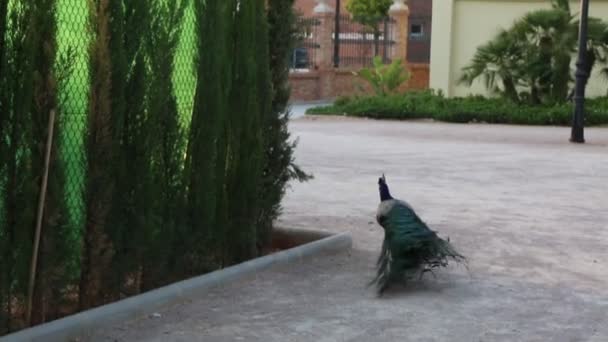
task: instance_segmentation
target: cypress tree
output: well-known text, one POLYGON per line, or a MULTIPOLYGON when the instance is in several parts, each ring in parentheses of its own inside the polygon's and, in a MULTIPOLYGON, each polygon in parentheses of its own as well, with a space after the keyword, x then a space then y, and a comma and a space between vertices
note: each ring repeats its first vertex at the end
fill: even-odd
MULTIPOLYGON (((7 32, 8 8, 9 1, 2 1, 0 4, 0 77, 2 77, 6 61, 5 57, 6 35, 7 32)), ((2 127, 2 118, 4 117, 3 113, 0 113, 0 127, 2 127)), ((3 104, 0 100, 0 106, 3 104)))
POLYGON ((257 220, 260 208, 259 202, 262 172, 265 157, 262 130, 263 119, 270 102, 270 90, 268 62, 267 26, 263 1, 254 0, 240 3, 235 18, 235 26, 239 28, 235 31, 234 48, 234 78, 231 96, 229 149, 232 153, 228 155, 228 175, 229 221, 226 239, 229 243, 226 250, 226 263, 242 262, 257 255, 257 220))
POLYGON ((150 199, 148 208, 143 214, 147 216, 146 223, 148 228, 144 243, 145 249, 142 255, 142 278, 140 290, 144 291, 166 283, 175 275, 171 273, 176 269, 175 256, 181 252, 181 241, 177 238, 184 225, 185 188, 182 176, 183 168, 183 155, 185 151, 185 140, 184 129, 180 126, 177 99, 172 81, 177 48, 181 34, 184 14, 190 2, 183 0, 158 0, 153 3, 150 37, 147 41, 146 52, 149 57, 151 71, 147 110, 147 164, 149 168, 146 180, 145 195, 150 199))
MULTIPOLYGON (((130 279, 138 279, 148 227, 145 212, 148 208, 146 186, 151 184, 145 182, 149 169, 146 154, 147 142, 145 116, 149 74, 146 63, 145 40, 149 32, 151 16, 149 1, 96 0, 96 19, 97 31, 94 40, 96 56, 92 53, 92 86, 90 116, 95 123, 89 129, 104 136, 101 146, 89 146, 89 168, 87 174, 89 178, 87 189, 91 191, 87 199, 88 226, 95 225, 94 234, 104 248, 87 257, 81 285, 81 308, 86 308, 119 298, 121 293, 134 294, 138 291, 137 282, 131 282, 135 287, 127 285, 130 279), (101 216, 97 223, 92 223, 90 218, 101 216), (94 73, 102 71, 108 72, 109 76, 94 73), (105 180, 107 189, 96 189, 103 186, 105 180), (89 274, 92 267, 95 275, 89 274), (108 274, 103 269, 112 269, 108 274), (94 79, 99 76, 103 81, 94 79)), ((85 248, 99 249, 88 242, 85 237, 85 248)))
MULTIPOLYGON (((81 310, 100 305, 129 291, 138 292, 169 282, 174 277, 191 275, 254 257, 269 237, 273 219, 278 216, 285 187, 290 179, 306 180, 308 176, 293 164, 293 147, 287 129, 288 111, 287 60, 294 32, 291 8, 293 1, 269 0, 267 13, 264 0, 197 0, 194 5, 197 20, 198 52, 194 106, 189 131, 180 126, 173 79, 175 53, 181 33, 181 20, 188 5, 186 0, 92 0, 88 2, 91 41, 89 49, 90 86, 84 148, 86 157, 84 200, 85 221, 83 226, 79 303, 81 310)), ((69 72, 70 58, 60 55, 59 70, 56 66, 55 0, 1 2, 0 9, 0 241, 0 332, 15 328, 15 300, 24 302, 46 138, 49 111, 56 108, 58 117, 56 136, 61 137, 66 122, 57 93, 63 75, 69 72)), ((34 299, 34 323, 56 318, 53 308, 59 307, 67 284, 72 280, 66 265, 75 249, 74 230, 67 215, 62 152, 64 141, 58 138, 52 151, 51 168, 34 299)))
POLYGON ((5 192, 7 196, 5 201, 8 244, 8 250, 12 252, 7 260, 10 264, 8 268, 14 271, 8 276, 14 280, 9 289, 15 291, 14 295, 21 297, 25 292, 25 287, 27 283, 27 263, 30 259, 30 246, 35 219, 35 213, 38 184, 33 184, 34 176, 32 168, 29 164, 32 160, 34 133, 34 124, 31 117, 34 91, 34 47, 31 34, 31 22, 29 18, 33 13, 34 8, 32 3, 12 3, 9 24, 10 30, 9 45, 6 52, 10 55, 6 70, 6 83, 7 98, 6 107, 8 118, 4 128, 7 133, 2 141, 7 143, 7 186, 5 192))
MULTIPOLYGON (((21 305, 25 304, 37 210, 46 146, 49 111, 55 110, 59 119, 55 129, 56 136, 61 136, 61 109, 58 103, 57 88, 59 72, 55 67, 57 46, 56 35, 56 0, 41 0, 36 2, 13 2, 8 5, 9 19, 2 24, 8 32, 2 36, 2 83, 0 98, 3 122, 0 128, 0 139, 3 158, 0 173, 2 181, 2 210, 0 224, 0 242, 3 251, 0 261, 2 268, 0 291, 4 316, 3 328, 7 331, 15 328, 13 304, 21 305)), ((65 266, 70 256, 68 215, 64 187, 63 161, 58 146, 60 142, 56 139, 51 150, 50 171, 45 206, 43 214, 39 253, 33 298, 34 312, 34 323, 44 321, 58 303, 56 294, 59 289, 64 288, 68 279, 65 266)))
POLYGON ((297 34, 293 4, 294 0, 268 0, 267 12, 269 44, 270 71, 272 88, 272 99, 270 107, 264 118, 264 139, 266 156, 263 171, 263 179, 260 204, 261 208, 258 220, 258 238, 260 247, 269 241, 271 233, 273 222, 281 213, 281 201, 290 180, 306 181, 312 178, 294 163, 293 152, 297 145, 297 141, 290 141, 290 134, 287 127, 290 114, 288 104, 290 94, 289 79, 289 57, 294 46, 297 34))
POLYGON ((187 220, 190 228, 181 238, 188 253, 179 264, 190 268, 183 272, 192 273, 215 269, 221 256, 220 246, 222 239, 217 223, 218 219, 217 213, 225 212, 221 206, 229 201, 222 197, 224 183, 220 166, 223 161, 223 149, 226 143, 226 132, 225 121, 228 109, 229 92, 232 76, 231 63, 233 54, 232 47, 233 16, 235 1, 217 0, 195 1, 198 40, 197 83, 186 158, 185 173, 187 185, 187 220))
POLYGON ((227 168, 228 224, 225 234, 227 243, 224 247, 224 263, 231 264, 246 259, 246 255, 251 255, 251 249, 248 243, 255 242, 255 237, 250 235, 255 228, 248 219, 248 214, 253 204, 248 200, 255 189, 256 171, 251 163, 252 156, 255 152, 255 142, 253 138, 256 133, 255 120, 258 113, 256 100, 257 86, 255 70, 256 65, 255 54, 256 30, 252 29, 255 22, 255 6, 254 1, 247 1, 239 3, 235 10, 235 17, 234 24, 236 28, 232 41, 234 51, 233 60, 233 84, 230 95, 230 108, 228 112, 228 141, 227 168))
POLYGON ((117 299, 120 293, 135 294, 138 290, 137 281, 131 283, 136 286, 127 288, 127 280, 139 278, 140 265, 150 224, 147 219, 149 210, 147 187, 157 185, 146 182, 150 172, 147 158, 149 142, 146 125, 146 105, 150 75, 147 65, 145 44, 150 33, 151 11, 150 1, 111 0, 112 20, 110 42, 112 66, 112 109, 113 135, 118 147, 113 165, 116 190, 120 195, 113 201, 107 230, 113 245, 112 268, 114 276, 108 279, 112 298, 117 299))
POLYGON ((58 68, 56 68, 57 42, 56 0, 38 0, 29 19, 33 27, 31 41, 34 48, 34 76, 33 81, 34 93, 32 111, 34 130, 35 150, 32 154, 33 161, 32 166, 35 173, 35 184, 40 185, 42 177, 48 131, 49 112, 54 109, 57 118, 51 152, 48 186, 44 207, 37 271, 34 290, 32 324, 43 323, 50 318, 54 318, 55 311, 61 302, 61 294, 71 278, 67 266, 73 256, 72 238, 74 229, 70 224, 65 187, 64 160, 60 153, 63 124, 63 109, 58 99, 59 84, 69 75, 72 59, 69 53, 60 57, 58 68))
POLYGON ((0 4, 0 334, 6 332, 10 327, 9 290, 10 285, 9 283, 10 275, 8 262, 10 258, 8 239, 9 232, 7 223, 6 198, 7 177, 6 170, 9 158, 7 149, 8 145, 6 141, 9 114, 8 111, 8 104, 9 98, 7 89, 6 68, 8 65, 8 57, 5 52, 5 48, 8 43, 7 26, 8 18, 8 1, 2 1, 0 4))
POLYGON ((85 139, 86 158, 85 211, 86 218, 83 242, 79 296, 79 306, 81 310, 90 308, 102 303, 101 296, 104 277, 108 274, 112 253, 112 246, 106 231, 106 226, 114 195, 116 185, 114 179, 112 170, 109 166, 114 162, 116 146, 113 138, 111 90, 112 82, 110 44, 110 0, 95 0, 89 2, 91 18, 90 22, 92 37, 90 51, 90 87, 88 121, 85 139))
POLYGON ((2 153, 2 165, 0 165, 0 174, 3 181, 2 195, 3 211, 0 215, 1 258, 0 263, 2 274, 2 308, 4 312, 3 331, 8 332, 15 328, 15 314, 14 305, 16 300, 23 300, 27 281, 27 262, 29 258, 29 249, 35 214, 36 190, 31 169, 28 164, 31 160, 32 140, 31 109, 33 94, 33 47, 28 40, 29 36, 30 23, 27 19, 32 13, 32 4, 11 2, 8 6, 4 42, 4 54, 2 62, 1 103, 0 149, 2 153))

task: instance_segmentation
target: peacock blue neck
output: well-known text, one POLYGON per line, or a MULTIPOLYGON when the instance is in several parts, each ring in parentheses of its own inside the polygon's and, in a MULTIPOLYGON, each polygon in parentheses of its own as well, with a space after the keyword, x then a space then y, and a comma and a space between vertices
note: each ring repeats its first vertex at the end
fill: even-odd
POLYGON ((380 200, 383 201, 389 200, 393 199, 393 198, 390 193, 388 186, 384 183, 381 183, 379 186, 380 200))

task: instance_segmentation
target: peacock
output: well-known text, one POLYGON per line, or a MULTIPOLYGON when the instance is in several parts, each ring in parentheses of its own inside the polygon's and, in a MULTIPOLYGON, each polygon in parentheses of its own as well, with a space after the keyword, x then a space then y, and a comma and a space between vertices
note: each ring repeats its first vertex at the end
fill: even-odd
POLYGON ((377 223, 384 229, 384 238, 381 251, 376 264, 377 274, 370 284, 375 284, 379 297, 392 284, 406 282, 417 276, 421 278, 426 272, 430 272, 439 267, 446 267, 450 259, 460 263, 466 263, 466 258, 457 252, 448 239, 442 239, 423 222, 410 205, 406 202, 392 197, 384 175, 378 181, 379 186, 380 202, 376 216, 377 223))

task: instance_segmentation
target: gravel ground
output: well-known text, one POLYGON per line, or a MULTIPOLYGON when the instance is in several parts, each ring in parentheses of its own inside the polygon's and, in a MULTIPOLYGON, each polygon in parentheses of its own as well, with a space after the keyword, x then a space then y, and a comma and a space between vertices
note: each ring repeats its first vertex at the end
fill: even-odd
POLYGON ((586 129, 587 145, 568 144, 569 128, 486 125, 456 125, 427 122, 398 122, 330 117, 305 117, 292 121, 290 129, 300 141, 296 156, 298 163, 316 176, 312 182, 294 185, 285 198, 285 210, 280 222, 281 226, 353 233, 354 249, 348 254, 320 256, 308 262, 281 267, 258 274, 245 281, 212 290, 205 297, 178 304, 153 316, 92 333, 85 341, 592 341, 608 341, 608 128, 586 129), (396 289, 377 299, 372 289, 366 287, 374 272, 373 267, 383 234, 373 220, 378 199, 376 178, 384 172, 394 197, 406 199, 432 228, 450 239, 469 260, 469 271, 461 267, 451 267, 408 288, 396 289))

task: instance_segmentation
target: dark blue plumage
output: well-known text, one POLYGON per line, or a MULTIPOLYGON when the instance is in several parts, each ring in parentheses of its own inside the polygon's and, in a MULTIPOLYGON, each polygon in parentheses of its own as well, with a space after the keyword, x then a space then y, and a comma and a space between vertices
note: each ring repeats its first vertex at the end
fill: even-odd
POLYGON ((394 198, 391 195, 387 184, 383 181, 384 177, 384 175, 379 181, 379 188, 380 200, 383 201, 390 200, 394 198))

